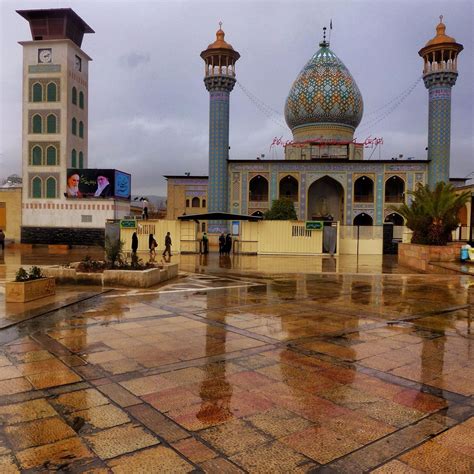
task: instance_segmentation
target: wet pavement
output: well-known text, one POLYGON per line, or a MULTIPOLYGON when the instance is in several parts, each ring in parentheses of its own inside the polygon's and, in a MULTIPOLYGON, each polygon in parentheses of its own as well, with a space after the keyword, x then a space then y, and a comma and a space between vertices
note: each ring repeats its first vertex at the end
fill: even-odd
MULTIPOLYGON (((473 278, 466 276, 408 274, 394 263, 368 259, 357 262, 363 270, 355 274, 354 261, 341 259, 322 274, 323 261, 310 259, 300 265, 292 259, 229 261, 224 262, 212 254, 205 263, 203 257, 181 256, 181 279, 146 291, 111 289, 62 287, 59 292, 69 292, 69 306, 54 308, 0 330, 0 472, 9 472, 227 472, 401 472, 474 472, 474 340, 471 323, 474 300, 473 278)), ((3 278, 12 273, 12 261, 3 266, 3 278)), ((3 316, 8 318, 10 309, 1 301, 3 316)))

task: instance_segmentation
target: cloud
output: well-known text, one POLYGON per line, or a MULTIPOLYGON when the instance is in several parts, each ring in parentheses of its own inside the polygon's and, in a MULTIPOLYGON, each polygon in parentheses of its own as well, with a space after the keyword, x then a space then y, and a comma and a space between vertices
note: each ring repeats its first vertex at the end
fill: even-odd
POLYGON ((143 64, 150 62, 150 57, 149 53, 142 54, 137 52, 132 52, 128 54, 119 57, 119 64, 124 67, 129 67, 127 68, 133 69, 143 64))

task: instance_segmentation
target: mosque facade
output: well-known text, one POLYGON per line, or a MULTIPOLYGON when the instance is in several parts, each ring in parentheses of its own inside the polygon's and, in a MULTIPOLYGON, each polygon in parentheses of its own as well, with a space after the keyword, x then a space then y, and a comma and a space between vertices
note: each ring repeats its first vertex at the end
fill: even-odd
MULTIPOLYGON (((290 89, 285 106, 285 119, 294 139, 285 146, 284 159, 229 159, 229 130, 230 94, 236 81, 236 62, 241 56, 225 39, 224 31, 220 27, 216 34, 216 41, 200 54, 206 65, 204 81, 210 99, 209 150, 209 176, 168 176, 168 218, 176 218, 182 214, 198 214, 206 211, 261 216, 271 208, 272 201, 282 197, 290 198, 294 203, 298 219, 302 221, 321 220, 337 221, 344 225, 381 225, 387 221, 401 226, 404 219, 392 209, 411 199, 408 191, 413 191, 419 183, 434 185, 440 181, 449 182, 451 90, 457 79, 457 55, 464 48, 445 33, 446 28, 441 17, 434 37, 418 52, 424 61, 423 78, 429 94, 428 160, 364 160, 364 144, 356 142, 353 135, 363 116, 363 98, 355 80, 345 65, 330 48, 329 42, 324 39, 296 78, 290 89)), ((209 222, 208 232, 215 233, 226 230, 226 222, 209 222)))

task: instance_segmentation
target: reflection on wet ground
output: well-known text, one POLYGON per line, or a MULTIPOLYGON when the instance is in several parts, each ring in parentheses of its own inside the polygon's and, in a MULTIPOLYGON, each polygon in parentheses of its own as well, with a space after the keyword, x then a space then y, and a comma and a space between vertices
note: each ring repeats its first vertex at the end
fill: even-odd
POLYGON ((471 326, 474 287, 469 289, 469 277, 395 274, 293 274, 237 275, 224 272, 217 274, 192 273, 163 287, 147 290, 111 290, 0 331, 0 471, 141 472, 348 472, 474 472, 474 343, 471 326))

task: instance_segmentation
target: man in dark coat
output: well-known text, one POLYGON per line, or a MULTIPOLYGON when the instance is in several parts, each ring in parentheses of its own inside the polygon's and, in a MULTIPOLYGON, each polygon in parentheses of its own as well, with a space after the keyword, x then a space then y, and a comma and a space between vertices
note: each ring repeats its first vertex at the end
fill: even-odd
POLYGON ((138 249, 138 239, 137 234, 135 231, 132 236, 132 245, 131 243, 132 253, 135 254, 136 254, 138 249))
POLYGON ((163 256, 166 256, 166 253, 168 253, 168 256, 171 257, 171 247, 172 243, 170 235, 170 232, 167 232, 165 239, 165 249, 163 253, 163 256))
POLYGON ((227 234, 226 238, 225 239, 225 254, 229 255, 231 253, 232 247, 232 238, 230 234, 227 234))
POLYGON ((224 233, 221 233, 220 237, 219 235, 219 254, 222 255, 225 253, 225 243, 226 241, 224 233))

